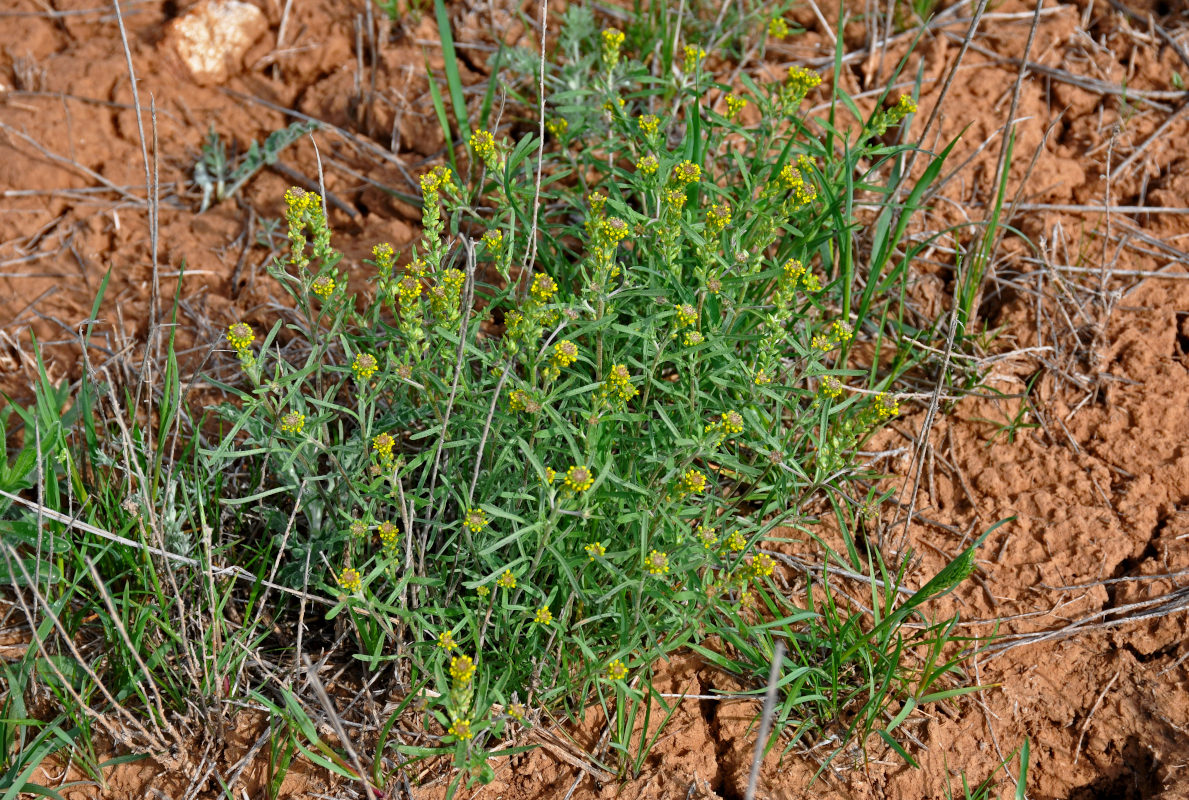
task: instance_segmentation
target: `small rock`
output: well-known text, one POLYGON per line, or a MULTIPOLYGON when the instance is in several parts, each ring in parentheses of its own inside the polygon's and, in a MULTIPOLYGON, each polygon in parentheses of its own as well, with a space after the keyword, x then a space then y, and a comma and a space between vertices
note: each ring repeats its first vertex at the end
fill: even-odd
POLYGON ((220 84, 241 69, 244 55, 255 42, 269 28, 264 13, 254 5, 236 0, 202 0, 169 23, 164 45, 175 53, 197 83, 204 85, 220 84))

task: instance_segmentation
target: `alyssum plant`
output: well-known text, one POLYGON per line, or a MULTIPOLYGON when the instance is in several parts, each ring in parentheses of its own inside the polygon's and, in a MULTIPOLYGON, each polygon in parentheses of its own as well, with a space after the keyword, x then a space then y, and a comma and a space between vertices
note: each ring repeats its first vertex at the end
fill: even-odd
MULTIPOLYGON (((482 128, 470 134, 466 174, 438 166, 421 177, 424 234, 406 256, 381 243, 366 264, 370 288, 354 292, 317 195, 293 189, 286 196, 290 253, 271 268, 297 312, 258 336, 249 321, 233 324, 227 334, 247 377, 223 413, 229 425, 222 443, 204 454, 212 465, 250 462, 255 487, 230 502, 281 509, 272 536, 287 543, 290 579, 338 596, 332 615, 349 617, 361 660, 374 669, 394 659, 427 700, 427 727, 443 744, 431 752, 452 753, 464 778, 489 779, 488 748, 511 725, 527 725, 542 711, 580 707, 594 694, 608 711, 621 770, 640 766, 631 716, 646 696, 651 664, 677 647, 717 634, 729 649, 722 664, 764 675, 776 636, 791 644, 782 720, 808 733, 851 706, 863 709, 850 730, 868 733, 891 698, 920 692, 945 669, 926 669, 918 686, 898 669, 900 616, 877 637, 837 609, 827 589, 800 609, 773 584, 776 561, 762 546, 815 495, 828 498, 847 521, 854 451, 880 423, 899 413, 893 383, 919 357, 891 302, 913 253, 899 250, 904 219, 941 164, 937 157, 905 204, 895 205, 882 168, 906 149, 877 139, 916 109, 910 96, 874 114, 849 138, 803 110, 821 78, 796 66, 780 84, 732 89, 709 82, 700 48, 688 45, 670 77, 659 83, 623 52, 624 34, 610 29, 597 36, 562 38, 571 61, 548 76, 593 75, 584 88, 555 92, 545 146, 531 133, 513 141, 482 128), (860 189, 887 197, 879 251, 862 271, 854 263, 852 203, 860 189), (875 357, 862 364, 852 347, 857 334, 876 343, 875 357), (281 529, 292 512, 299 521, 297 534, 281 529)), ((838 558, 853 569, 869 569, 852 547, 838 558)), ((934 595, 963 577, 959 568, 931 590, 934 595)), ((896 592, 878 595, 891 611, 896 592)))

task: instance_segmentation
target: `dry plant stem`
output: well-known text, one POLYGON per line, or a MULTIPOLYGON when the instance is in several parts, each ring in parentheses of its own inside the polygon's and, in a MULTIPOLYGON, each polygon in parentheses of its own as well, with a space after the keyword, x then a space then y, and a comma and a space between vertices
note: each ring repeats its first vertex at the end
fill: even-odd
POLYGON ((368 772, 364 769, 357 753, 351 742, 330 698, 308 657, 303 652, 300 656, 305 667, 308 685, 312 687, 319 702, 322 706, 340 744, 345 748, 361 782, 368 800, 377 800, 375 792, 368 777, 368 772))
POLYGON ((545 79, 547 32, 547 18, 548 0, 540 0, 540 26, 539 35, 540 41, 538 126, 539 143, 531 226, 529 232, 529 248, 522 266, 522 274, 527 274, 535 263, 537 244, 537 231, 543 170, 545 139, 545 79))
POLYGON ((1075 754, 1073 763, 1075 767, 1079 760, 1085 735, 1092 720, 1106 694, 1109 692, 1121 674, 1122 669, 1120 668, 1102 690, 1097 697, 1080 728, 1078 741, 1073 754, 1075 754))
POLYGON ((762 714, 746 792, 744 800, 754 800, 767 740, 771 729, 775 712, 778 685, 785 647, 783 641, 778 640, 775 646, 767 686, 762 714))

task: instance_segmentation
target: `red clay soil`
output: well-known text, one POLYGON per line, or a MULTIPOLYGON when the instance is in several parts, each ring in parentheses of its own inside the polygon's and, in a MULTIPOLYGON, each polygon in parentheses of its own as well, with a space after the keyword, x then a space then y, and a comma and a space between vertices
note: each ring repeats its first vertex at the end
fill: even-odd
MULTIPOLYGON (((1022 84, 1009 197, 1028 178, 979 320, 997 332, 989 351, 1009 355, 986 362, 987 386, 1013 398, 966 399, 922 437, 925 401, 908 411, 871 449, 888 451, 889 488, 907 505, 921 464, 908 540, 915 556, 909 584, 918 587, 984 529, 1011 516, 983 545, 975 577, 933 608, 936 615, 960 611, 967 636, 1001 635, 969 668, 969 680, 990 687, 979 695, 932 706, 903 724, 921 768, 913 769, 872 740, 867 764, 851 750, 814 784, 815 755, 770 756, 761 772, 760 798, 942 798, 949 784, 960 797, 960 774, 997 783, 995 797, 1009 796, 1014 784, 998 763, 1028 737, 1033 745, 1027 796, 1055 800, 1189 798, 1189 256, 1189 179, 1189 113, 1170 76, 1189 71, 1157 26, 1189 51, 1188 20, 1160 3, 1133 3, 1138 22, 1101 1, 1046 4, 1029 59, 1039 65, 1022 84), (1104 213, 1051 206, 1099 205, 1108 202, 1155 211, 1104 213)), ((416 211, 346 169, 398 190, 445 147, 426 97, 424 58, 441 67, 430 20, 385 29, 377 60, 378 99, 365 117, 356 99, 355 5, 295 2, 279 45, 281 4, 262 4, 270 29, 243 58, 244 68, 221 86, 199 86, 176 64, 162 40, 174 4, 145 2, 124 7, 142 99, 157 101, 162 190, 159 263, 162 291, 169 296, 184 259, 183 332, 201 356, 233 319, 267 317, 268 281, 259 277, 271 251, 255 242, 266 218, 279 216, 285 186, 317 177, 313 146, 301 141, 281 157, 290 174, 264 169, 237 197, 200 214, 189 176, 209 126, 242 148, 291 120, 241 94, 332 122, 362 145, 331 132, 318 133, 327 189, 349 209, 332 211, 338 242, 352 265, 378 240, 405 244, 416 234, 416 211)), ((145 333, 152 277, 139 140, 118 28, 108 10, 86 0, 57 1, 55 17, 30 0, 8 0, 0 34, 0 189, 0 389, 26 396, 31 374, 29 331, 49 343, 51 376, 77 378, 76 330, 106 269, 113 279, 92 346, 114 352, 145 333)), ((637 779, 601 785, 545 748, 496 762, 496 781, 472 796, 513 800, 543 797, 742 798, 754 742, 754 701, 685 700, 672 718, 637 779)), ((1004 125, 1033 7, 1011 0, 991 11, 944 101, 939 142, 966 131, 950 162, 966 164, 922 226, 929 230, 986 217, 1004 125)), ((966 24, 952 24, 928 32, 917 49, 924 61, 920 121, 932 110, 966 24)), ((685 655, 663 668, 658 689, 702 696, 743 687, 685 655)), ((942 313, 953 290, 952 254, 937 251, 920 260, 914 297, 927 311, 942 313)), ((828 55, 830 38, 808 6, 793 13, 809 32, 767 53, 776 65, 828 55)), ((112 797, 139 797, 178 785, 141 764, 111 769, 112 797)), ((901 48, 844 67, 841 79, 852 94, 880 85, 901 48)), ((868 537, 894 543, 904 532, 899 508, 889 503, 868 537)), ((586 750, 598 747, 602 722, 594 714, 572 734, 586 750)), ((848 52, 867 47, 865 30, 854 24, 844 31, 848 52)), ((251 734, 216 757, 234 765, 251 734)), ((440 780, 416 796, 441 797, 440 780)), ((481 41, 473 26, 459 39, 481 41)), ((66 796, 96 796, 82 787, 66 796)))

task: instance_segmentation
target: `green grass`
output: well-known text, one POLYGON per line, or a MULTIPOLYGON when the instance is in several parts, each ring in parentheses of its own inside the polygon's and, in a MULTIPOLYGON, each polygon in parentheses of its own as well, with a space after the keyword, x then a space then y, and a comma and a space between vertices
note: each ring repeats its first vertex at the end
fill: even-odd
MULTIPOLYGON (((232 381, 215 382, 229 401, 214 410, 190 405, 170 337, 161 340, 162 361, 130 386, 91 365, 73 396, 44 378, 6 441, 19 443, 0 473, 0 498, 8 579, 28 607, 40 645, 9 684, 4 731, 13 786, 55 748, 72 747, 96 761, 90 743, 118 726, 133 752, 183 746, 178 720, 217 737, 216 719, 236 702, 263 709, 269 717, 269 791, 275 793, 296 754, 349 779, 387 787, 419 760, 449 760, 453 789, 493 776, 490 761, 510 731, 601 703, 612 728, 600 766, 622 777, 636 774, 674 707, 651 718, 655 665, 686 647, 761 688, 778 640, 787 648, 772 747, 816 742, 840 725, 839 747, 877 735, 911 764, 895 730, 919 706, 968 692, 955 659, 956 620, 927 618, 928 601, 952 590, 972 569, 975 544, 905 601, 907 558, 891 563, 861 544, 857 482, 872 478, 855 452, 898 410, 897 388, 909 370, 934 369, 936 320, 919 320, 904 308, 912 260, 929 242, 905 238, 952 146, 920 156, 919 174, 901 175, 914 108, 910 98, 865 117, 843 92, 827 93, 824 114, 809 113, 807 95, 822 99, 812 72, 765 87, 742 75, 739 87, 715 84, 697 44, 677 34, 676 19, 638 9, 624 37, 599 29, 588 8, 567 10, 556 52, 542 75, 530 54, 500 51, 510 102, 491 131, 492 82, 477 121, 468 120, 457 70, 433 94, 451 163, 422 177, 423 237, 406 254, 380 244, 349 285, 317 195, 291 191, 287 196, 288 249, 268 270, 292 306, 233 325, 228 340, 240 371, 232 381), (308 653, 323 652, 357 681, 386 680, 404 699, 371 737, 354 737, 344 729, 308 653), (777 582, 776 562, 786 545, 824 552, 824 563, 860 576, 870 596, 857 603, 829 578, 811 580, 805 597, 789 597, 777 582), (35 737, 17 702, 31 681, 41 682, 62 707, 62 717, 35 737), (817 533, 818 509, 832 513, 842 544, 833 548, 817 533), (547 140, 536 138, 538 85, 545 85, 547 140), (426 737, 418 745, 392 734, 413 719, 426 737), (878 198, 878 212, 857 220, 858 197, 878 198), (869 251, 854 246, 861 225, 871 232, 869 251), (632 745, 639 714, 649 735, 632 745)), ((768 18, 746 10, 715 22, 691 12, 679 30, 702 32, 718 44, 764 33, 768 18)), ((976 262, 959 287, 964 308, 985 265, 976 262)))

